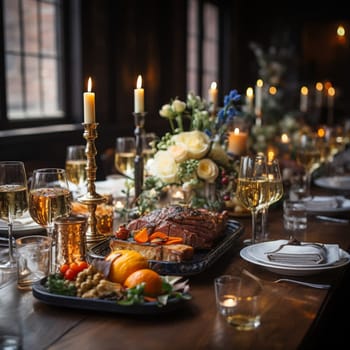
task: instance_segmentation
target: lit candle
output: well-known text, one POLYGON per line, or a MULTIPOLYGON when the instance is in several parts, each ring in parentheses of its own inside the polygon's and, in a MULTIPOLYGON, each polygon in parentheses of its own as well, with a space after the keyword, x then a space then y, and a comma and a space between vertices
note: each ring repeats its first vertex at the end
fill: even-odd
POLYGON ((142 78, 140 74, 137 79, 136 89, 134 89, 134 112, 137 113, 143 113, 144 111, 144 90, 142 87, 142 78))
POLYGON ((228 145, 228 152, 232 153, 236 155, 242 155, 246 153, 247 149, 247 144, 248 134, 249 133, 240 131, 239 128, 235 128, 233 132, 229 132, 228 145))
POLYGON ((331 125, 332 125, 333 121, 333 110, 334 106, 335 90, 333 87, 330 87, 327 91, 327 96, 328 114, 328 124, 331 125))
POLYGON ((217 83, 216 82, 212 82, 209 90, 208 91, 209 97, 209 101, 214 107, 214 109, 217 105, 218 95, 217 83))
POLYGON ((263 81, 262 79, 258 79, 256 83, 255 90, 255 105, 256 123, 259 125, 261 125, 262 107, 262 95, 263 81))
POLYGON ((300 111, 304 113, 307 112, 308 106, 308 88, 306 86, 302 86, 300 90, 300 111))
POLYGON ((237 305, 237 301, 235 297, 233 296, 230 298, 224 299, 224 300, 220 302, 220 304, 222 307, 229 308, 235 307, 237 305))
POLYGON ((246 91, 246 107, 247 113, 252 114, 253 114, 253 104, 254 94, 253 89, 252 87, 248 87, 246 91))
POLYGON ((84 123, 88 124, 95 123, 95 93, 91 92, 92 86, 92 82, 91 77, 89 77, 88 82, 88 91, 83 93, 84 109, 84 123))
POLYGON ((320 108, 322 107, 323 91, 323 84, 321 82, 317 82, 315 86, 316 91, 315 92, 315 106, 316 108, 320 108))

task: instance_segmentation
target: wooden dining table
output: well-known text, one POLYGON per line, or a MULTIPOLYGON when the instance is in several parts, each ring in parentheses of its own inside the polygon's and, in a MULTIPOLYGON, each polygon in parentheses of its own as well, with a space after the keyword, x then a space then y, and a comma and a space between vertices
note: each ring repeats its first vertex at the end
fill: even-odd
MULTIPOLYGON (((332 284, 330 289, 317 289, 290 283, 273 283, 272 281, 283 276, 242 259, 239 252, 244 246, 243 240, 251 236, 251 216, 232 217, 243 225, 244 231, 227 252, 202 272, 188 277, 192 299, 168 313, 141 315, 91 310, 85 310, 75 306, 65 307, 48 304, 35 298, 30 291, 22 291, 17 289, 15 280, 0 287, 0 310, 12 310, 7 317, 8 324, 17 324, 23 350, 54 349, 125 349, 129 350, 198 349, 314 349, 329 345, 336 346, 347 338, 348 325, 342 320, 350 310, 349 303, 349 288, 350 274, 349 265, 307 276, 292 276, 302 281, 332 284), (263 280, 263 307, 261 315, 261 325, 254 330, 240 331, 233 328, 217 310, 214 291, 214 277, 225 274, 241 274, 244 268, 263 280)), ((338 244, 345 252, 350 250, 350 232, 348 223, 324 222, 317 219, 313 214, 308 217, 308 226, 304 237, 306 241, 338 244)), ((288 239, 283 227, 281 203, 269 209, 268 220, 268 240, 288 239)), ((349 218, 348 213, 342 213, 342 217, 349 218)))

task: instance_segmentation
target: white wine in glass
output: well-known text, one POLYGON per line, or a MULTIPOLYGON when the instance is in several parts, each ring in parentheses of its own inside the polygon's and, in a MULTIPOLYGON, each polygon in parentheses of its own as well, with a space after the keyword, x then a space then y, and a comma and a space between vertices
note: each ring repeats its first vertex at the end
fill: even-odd
POLYGON ((87 190, 84 190, 84 186, 86 186, 87 182, 87 172, 86 168, 87 164, 87 158, 85 152, 85 145, 71 145, 67 147, 65 167, 66 172, 67 180, 77 186, 77 195, 83 194, 87 190))
POLYGON ((57 168, 34 169, 29 194, 29 212, 33 220, 40 225, 46 228, 47 234, 48 236, 53 238, 53 242, 51 262, 52 261, 51 272, 55 272, 55 250, 56 244, 53 232, 55 219, 64 216, 68 216, 71 212, 71 205, 72 197, 69 189, 65 169, 57 168))
POLYGON ((27 178, 24 163, 19 161, 2 161, 0 164, 0 219, 6 221, 8 226, 8 240, 9 256, 7 260, 0 262, 0 268, 12 271, 16 270, 16 261, 13 254, 13 224, 15 219, 23 216, 28 211, 28 201, 27 178))
POLYGON ((115 167, 118 173, 129 177, 134 179, 134 164, 136 153, 136 146, 134 137, 119 137, 116 139, 115 158, 115 167))
POLYGON ((265 155, 257 155, 255 156, 245 156, 241 157, 236 192, 237 197, 245 208, 251 211, 252 219, 252 235, 250 240, 246 241, 246 243, 254 244, 256 240, 257 231, 257 214, 269 201, 270 196, 269 193, 269 185, 266 161, 265 155))

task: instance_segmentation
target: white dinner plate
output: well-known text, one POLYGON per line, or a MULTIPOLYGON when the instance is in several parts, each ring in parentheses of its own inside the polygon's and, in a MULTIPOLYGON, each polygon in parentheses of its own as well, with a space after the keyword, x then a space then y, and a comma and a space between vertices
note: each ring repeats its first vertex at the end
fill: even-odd
MULTIPOLYGON (((334 262, 331 264, 325 264, 309 267, 309 265, 305 266, 295 266, 280 264, 273 263, 266 261, 260 260, 253 256, 254 254, 258 254, 255 247, 257 245, 252 245, 243 248, 240 252, 240 256, 245 260, 254 264, 262 267, 272 272, 283 275, 296 276, 303 276, 317 274, 326 271, 338 268, 344 266, 350 262, 350 254, 340 248, 339 251, 339 260, 334 262)), ((267 247, 270 249, 272 246, 276 247, 276 243, 281 241, 274 241, 272 242, 265 242, 267 247)))
POLYGON ((317 214, 324 213, 330 214, 335 213, 340 213, 350 211, 350 200, 342 196, 316 196, 311 199, 304 199, 307 203, 306 208, 309 213, 313 213, 317 214), (328 207, 327 202, 329 205, 328 207), (307 204, 310 203, 310 205, 307 204))
MULTIPOLYGON (((338 261, 340 257, 340 253, 338 245, 332 244, 324 244, 328 252, 327 257, 327 261, 321 264, 299 265, 285 263, 279 262, 273 262, 268 259, 267 252, 271 252, 277 249, 282 245, 289 242, 286 240, 274 240, 276 241, 271 241, 254 244, 249 246, 248 252, 251 257, 266 264, 277 266, 288 267, 288 268, 297 266, 298 267, 308 268, 323 267, 331 265, 338 261)), ((309 242, 304 242, 302 243, 306 244, 309 242)))
POLYGON ((317 186, 329 189, 340 190, 338 191, 345 190, 350 190, 350 176, 333 176, 331 177, 320 177, 315 179, 314 182, 317 186))
MULTIPOLYGON (((15 237, 26 234, 25 235, 33 233, 40 231, 45 231, 45 229, 44 228, 33 221, 28 212, 27 212, 17 221, 15 220, 13 227, 13 232, 15 237)), ((2 236, 7 234, 8 230, 7 222, 0 220, 0 235, 3 235, 2 236)))

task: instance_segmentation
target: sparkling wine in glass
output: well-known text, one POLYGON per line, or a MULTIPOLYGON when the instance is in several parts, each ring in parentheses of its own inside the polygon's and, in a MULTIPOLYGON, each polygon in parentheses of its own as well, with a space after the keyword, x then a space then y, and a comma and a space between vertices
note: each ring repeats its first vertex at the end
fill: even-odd
POLYGON ((77 186, 77 195, 83 194, 86 190, 84 192, 84 187, 86 187, 87 181, 87 172, 86 168, 87 164, 87 158, 85 152, 85 145, 71 145, 67 147, 65 167, 66 172, 67 180, 77 186))
POLYGON ((12 271, 16 270, 16 261, 13 255, 13 224, 15 219, 23 216, 28 209, 28 195, 26 171, 25 170, 24 163, 19 161, 2 161, 0 164, 0 218, 8 223, 8 238, 9 256, 7 261, 0 263, 0 268, 12 271))
POLYGON ((45 228, 48 236, 53 238, 52 255, 51 260, 52 264, 51 268, 51 272, 55 272, 55 251, 56 243, 54 235, 54 222, 57 218, 70 215, 71 209, 71 203, 72 197, 68 185, 65 169, 55 168, 34 169, 29 194, 29 212, 33 220, 40 225, 45 228))
POLYGON ((236 196, 244 207, 251 211, 252 219, 252 238, 244 243, 253 244, 255 243, 258 231, 257 224, 257 217, 258 211, 262 209, 270 200, 270 196, 269 192, 270 188, 268 177, 266 157, 260 154, 253 156, 245 156, 241 157, 236 192, 236 196))
POLYGON ((278 159, 274 159, 267 162, 267 170, 269 186, 269 199, 265 206, 261 209, 262 231, 262 238, 265 239, 267 235, 268 212, 270 205, 279 201, 283 196, 284 191, 282 177, 281 173, 278 159))

